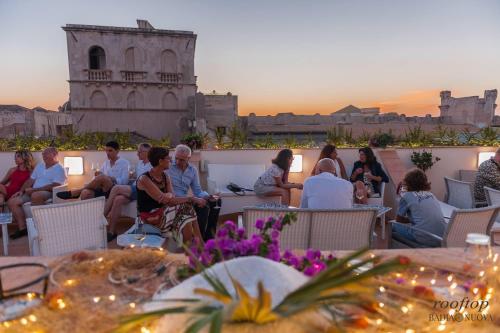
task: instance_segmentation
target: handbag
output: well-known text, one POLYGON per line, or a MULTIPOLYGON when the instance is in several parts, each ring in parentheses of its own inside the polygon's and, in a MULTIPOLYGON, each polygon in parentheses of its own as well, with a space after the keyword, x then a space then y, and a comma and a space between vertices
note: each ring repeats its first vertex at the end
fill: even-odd
POLYGON ((252 191, 254 190, 244 188, 236 184, 231 182, 226 186, 228 190, 239 196, 244 196, 246 193, 246 191, 252 191))

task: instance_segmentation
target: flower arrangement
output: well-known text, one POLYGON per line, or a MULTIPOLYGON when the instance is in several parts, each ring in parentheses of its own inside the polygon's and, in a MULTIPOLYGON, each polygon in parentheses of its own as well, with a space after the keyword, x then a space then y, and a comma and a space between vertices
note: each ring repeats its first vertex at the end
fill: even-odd
POLYGON ((178 277, 182 279, 198 273, 202 272, 205 267, 209 267, 217 263, 222 261, 244 256, 258 256, 289 265, 309 276, 315 275, 326 268, 326 263, 335 259, 333 255, 325 256, 318 250, 308 249, 303 257, 294 254, 288 250, 281 254, 279 238, 280 234, 284 227, 291 224, 296 221, 296 214, 292 213, 288 213, 278 217, 270 217, 266 220, 259 219, 255 221, 255 226, 260 232, 247 237, 245 228, 237 228, 233 221, 227 221, 218 231, 215 238, 209 240, 202 246, 198 243, 194 243, 192 247, 187 251, 189 255, 189 264, 178 269, 178 277))

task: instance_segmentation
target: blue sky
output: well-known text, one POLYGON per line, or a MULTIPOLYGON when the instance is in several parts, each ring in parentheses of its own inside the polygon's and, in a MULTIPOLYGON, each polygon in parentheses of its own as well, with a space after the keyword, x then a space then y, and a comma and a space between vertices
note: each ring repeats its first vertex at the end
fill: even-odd
POLYGON ((190 30, 198 34, 195 67, 200 91, 230 92, 239 96, 240 115, 249 113, 270 114, 280 112, 311 113, 330 113, 348 104, 364 107, 380 106, 384 112, 395 111, 408 114, 438 113, 439 90, 451 90, 454 96, 482 95, 485 89, 500 89, 500 1, 491 0, 387 1, 364 0, 336 1, 257 0, 253 1, 93 1, 26 1, 0 0, 0 104, 19 104, 32 107, 38 105, 53 109, 68 99, 68 75, 65 33, 60 27, 68 23, 122 26, 135 26, 137 18, 148 19, 156 28, 190 30))

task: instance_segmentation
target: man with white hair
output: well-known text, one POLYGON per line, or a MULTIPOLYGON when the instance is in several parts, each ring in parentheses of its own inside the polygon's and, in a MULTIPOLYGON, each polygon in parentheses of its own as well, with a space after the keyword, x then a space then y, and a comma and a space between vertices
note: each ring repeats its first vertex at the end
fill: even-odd
POLYGON ((187 197, 190 188, 194 196, 193 201, 197 216, 200 229, 202 236, 205 241, 214 237, 216 227, 220 209, 215 209, 216 203, 216 199, 201 188, 197 169, 189 163, 191 155, 191 149, 185 145, 178 145, 175 149, 175 159, 167 171, 172 183, 173 190, 176 196, 183 197, 187 197))
POLYGON ((304 182, 301 200, 301 208, 324 209, 345 209, 352 208, 353 202, 353 187, 350 182, 339 177, 335 176, 335 164, 333 160, 329 158, 324 158, 319 161, 317 165, 318 174, 310 177, 304 182))
POLYGON ((16 193, 9 199, 7 203, 18 226, 18 230, 10 236, 13 240, 27 235, 26 222, 26 218, 22 207, 24 203, 29 202, 33 205, 43 205, 46 201, 52 197, 52 191, 54 187, 62 185, 66 183, 67 176, 63 167, 58 161, 58 152, 56 148, 52 147, 47 147, 42 153, 42 157, 43 161, 37 164, 30 177, 23 185, 20 191, 16 193))

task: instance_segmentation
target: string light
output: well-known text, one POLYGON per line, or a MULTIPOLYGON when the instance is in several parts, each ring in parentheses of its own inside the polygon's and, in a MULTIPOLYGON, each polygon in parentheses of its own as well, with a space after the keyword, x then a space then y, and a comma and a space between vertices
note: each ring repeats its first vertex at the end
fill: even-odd
POLYGON ((112 294, 113 295, 109 295, 109 297, 108 297, 110 301, 115 301, 116 300, 116 296, 112 294))
POLYGON ((376 324, 379 325, 381 325, 383 322, 383 320, 379 318, 379 319, 376 320, 376 324))
POLYGON ((64 309, 66 306, 65 302, 61 299, 57 299, 58 308, 60 309, 64 309))
POLYGON ((382 308, 386 305, 382 302, 380 302, 379 305, 380 308, 382 308))
POLYGON ((420 272, 424 272, 425 271, 425 267, 421 266, 419 269, 420 272))
POLYGON ((28 324, 28 320, 26 318, 22 318, 20 321, 21 324, 23 325, 27 325, 28 324))
POLYGON ((437 280, 433 279, 430 281, 431 285, 433 285, 437 282, 435 281, 437 280))
POLYGON ((150 333, 150 330, 149 329, 145 327, 141 327, 141 333, 150 333))
POLYGON ((34 315, 32 314, 28 316, 28 319, 33 322, 36 322, 37 321, 37 317, 34 315))
POLYGON ((382 293, 386 291, 386 289, 382 286, 379 287, 380 292, 382 292, 382 293))
POLYGON ((455 282, 453 282, 450 286, 451 289, 455 289, 457 287, 457 283, 455 282))
POLYGON ((404 332, 407 333, 415 333, 415 330, 411 329, 408 329, 404 332))
POLYGON ((134 302, 133 302, 129 304, 130 308, 135 309, 136 305, 134 302))
POLYGON ((97 260, 99 263, 103 261, 105 259, 103 257, 99 257, 97 260))
POLYGON ((473 288, 473 293, 476 294, 478 293, 479 289, 477 288, 473 288))
POLYGON ((94 297, 93 300, 94 303, 98 303, 100 301, 100 297, 94 297))
POLYGON ((453 275, 450 274, 447 278, 448 282, 451 282, 453 279, 453 275))
POLYGON ((404 306, 403 307, 402 305, 401 310, 404 314, 407 314, 409 311, 408 307, 404 306))
POLYGON ((480 271, 479 274, 480 277, 483 277, 485 273, 484 271, 480 271))
POLYGON ((446 325, 442 324, 438 326, 438 331, 444 331, 446 329, 446 325))
POLYGON ((72 279, 69 279, 64 282, 64 286, 72 286, 76 284, 76 280, 72 279))

